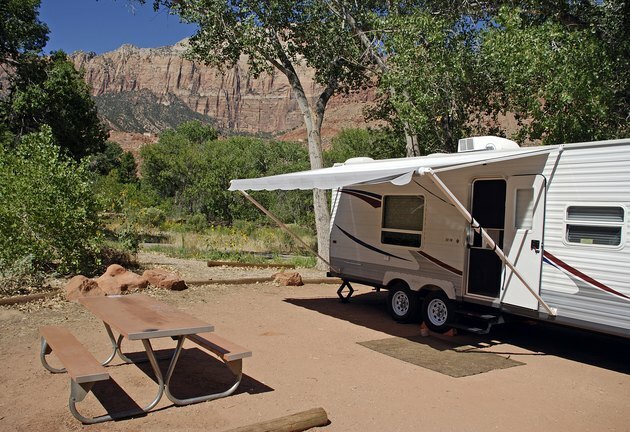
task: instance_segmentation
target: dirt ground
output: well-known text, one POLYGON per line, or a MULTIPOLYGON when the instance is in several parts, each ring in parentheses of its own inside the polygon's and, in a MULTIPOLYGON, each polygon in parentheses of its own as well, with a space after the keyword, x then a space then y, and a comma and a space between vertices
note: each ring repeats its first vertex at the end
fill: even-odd
MULTIPOLYGON (((448 340, 458 344, 471 344, 476 352, 493 352, 525 364, 456 379, 371 350, 357 343, 378 339, 420 335, 419 324, 395 324, 386 313, 386 293, 360 286, 349 305, 338 302, 335 285, 308 285, 300 287, 278 287, 267 283, 247 285, 217 285, 195 286, 183 292, 147 291, 152 295, 214 325, 217 333, 252 350, 253 357, 244 360, 244 379, 239 389, 230 397, 184 407, 175 407, 164 397, 156 410, 142 417, 83 427, 68 411, 69 381, 66 376, 48 373, 40 364, 38 326, 63 323, 99 360, 109 355, 109 344, 103 325, 79 304, 49 300, 0 310, 0 430, 75 430, 156 430, 213 430, 222 431, 318 407, 325 408, 331 423, 321 431, 629 431, 630 425, 626 417, 630 403, 630 344, 621 340, 563 328, 517 323, 497 327, 488 337, 458 335, 448 340)), ((173 392, 183 396, 198 395, 229 379, 222 364, 191 344, 186 346, 173 381, 173 392)), ((154 397, 156 386, 146 365, 125 365, 116 359, 108 370, 115 381, 140 405, 146 405, 154 397)), ((126 406, 127 398, 109 387, 95 389, 102 401, 90 394, 78 407, 86 414, 97 415, 112 405, 126 406)), ((175 262, 160 256, 142 257, 147 266, 177 266, 180 273, 196 279, 208 276, 208 269, 196 263, 175 262)), ((251 277, 253 270, 212 269, 215 279, 226 279, 240 270, 251 277)), ((141 345, 124 342, 125 351, 139 351, 141 345)), ((172 348, 173 342, 167 337, 156 348, 172 348)))

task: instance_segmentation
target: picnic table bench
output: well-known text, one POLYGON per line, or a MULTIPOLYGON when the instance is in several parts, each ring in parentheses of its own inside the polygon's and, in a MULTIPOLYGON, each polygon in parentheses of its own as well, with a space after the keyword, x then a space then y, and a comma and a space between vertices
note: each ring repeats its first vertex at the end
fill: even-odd
POLYGON ((242 377, 242 359, 253 355, 250 351, 213 333, 214 327, 208 324, 154 299, 141 294, 132 295, 83 298, 79 301, 103 321, 113 349, 111 355, 100 364, 85 347, 65 328, 56 326, 45 326, 40 329, 42 339, 40 357, 42 363, 46 369, 54 373, 68 373, 71 380, 69 407, 72 414, 85 424, 97 423, 114 419, 109 415, 87 418, 77 412, 76 403, 82 401, 95 383, 112 379, 105 368, 117 355, 126 363, 135 363, 121 352, 121 343, 124 338, 141 341, 158 382, 158 390, 155 399, 140 411, 147 412, 155 407, 164 394, 176 405, 183 405, 216 399, 230 395, 239 387, 242 377), (184 399, 174 398, 169 389, 169 384, 181 353, 185 340, 190 340, 219 357, 236 377, 236 381, 227 391, 184 399), (165 378, 161 372, 150 339, 170 337, 177 341, 165 378), (64 367, 60 368, 51 367, 45 357, 53 352, 64 367), (114 335, 114 330, 119 333, 118 339, 114 335))

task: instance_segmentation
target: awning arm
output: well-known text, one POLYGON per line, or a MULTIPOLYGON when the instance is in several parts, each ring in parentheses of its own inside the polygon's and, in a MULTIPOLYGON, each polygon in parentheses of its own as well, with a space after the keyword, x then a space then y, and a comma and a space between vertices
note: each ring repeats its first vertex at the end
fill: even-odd
POLYGON ((289 234, 297 241, 305 247, 316 256, 321 260, 328 265, 330 269, 336 272, 340 272, 332 266, 329 261, 324 258, 316 251, 312 248, 287 226, 281 221, 272 213, 245 191, 240 190, 241 194, 256 206, 260 210, 277 224, 280 228, 284 230, 289 234))
POLYGON ((550 316, 557 316, 557 309, 549 306, 532 288, 522 275, 508 258, 502 250, 472 216, 461 202, 456 197, 431 168, 427 168, 419 172, 419 174, 429 174, 432 181, 442 192, 471 225, 474 230, 481 235, 487 243, 506 266, 508 266, 529 291, 538 301, 548 313, 550 316))

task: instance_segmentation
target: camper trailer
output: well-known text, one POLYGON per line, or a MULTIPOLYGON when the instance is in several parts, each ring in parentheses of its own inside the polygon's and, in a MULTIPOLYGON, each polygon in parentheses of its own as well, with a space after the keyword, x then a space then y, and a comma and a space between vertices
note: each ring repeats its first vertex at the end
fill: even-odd
POLYGON ((397 321, 408 321, 420 315, 430 329, 441 333, 471 317, 487 321, 486 327, 465 326, 476 331, 486 331, 506 313, 630 338, 630 248, 628 242, 630 198, 630 139, 521 148, 513 141, 496 137, 475 137, 459 140, 458 153, 389 160, 354 158, 330 168, 256 179, 233 180, 230 190, 332 189, 330 238, 330 274, 341 278, 350 287, 355 282, 389 290, 388 309, 397 321))

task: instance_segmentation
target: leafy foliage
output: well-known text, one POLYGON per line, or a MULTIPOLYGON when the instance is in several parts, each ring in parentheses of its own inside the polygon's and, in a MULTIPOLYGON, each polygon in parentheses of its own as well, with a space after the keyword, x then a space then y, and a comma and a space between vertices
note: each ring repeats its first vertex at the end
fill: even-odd
MULTIPOLYGON (((215 131, 199 123, 185 123, 177 129, 164 132, 156 144, 144 147, 141 151, 144 162, 142 166, 142 182, 163 199, 171 200, 182 215, 204 214, 207 221, 229 223, 235 219, 260 219, 260 214, 251 204, 247 203, 238 195, 227 190, 231 179, 279 174, 309 168, 305 149, 294 143, 278 142, 268 142, 254 138, 234 137, 217 141, 215 131)), ((311 202, 304 193, 287 192, 283 193, 261 193, 256 195, 268 208, 291 221, 300 220, 310 213, 311 202)))
MULTIPOLYGON (((610 29, 601 26, 609 21, 606 17, 611 11, 611 1, 598 5, 587 5, 588 16, 585 9, 567 10, 561 15, 552 15, 544 20, 529 16, 528 12, 520 9, 501 8, 495 19, 496 25, 482 31, 480 57, 498 94, 493 110, 514 113, 519 123, 518 139, 554 143, 596 140, 620 137, 628 132, 628 116, 630 111, 628 59, 627 22, 625 39, 613 42, 608 40, 610 29)), ((626 17, 630 19, 627 6, 626 17)))
POLYGON ((343 129, 337 136, 332 139, 331 148, 325 152, 324 156, 327 166, 331 166, 335 163, 342 163, 351 158, 364 156, 376 159, 384 159, 401 157, 405 157, 405 151, 404 140, 392 130, 343 129))
POLYGON ((55 52, 48 58, 33 56, 22 59, 16 67, 12 80, 9 97, 0 107, 0 120, 17 136, 36 131, 44 124, 49 125, 57 143, 77 159, 89 154, 101 151, 107 138, 107 134, 97 115, 96 107, 90 95, 87 85, 63 52, 55 52))
POLYGON ((398 14, 384 13, 375 17, 376 27, 380 30, 379 53, 387 65, 378 84, 384 96, 374 115, 386 119, 397 129, 405 128, 416 134, 423 152, 453 150, 459 137, 488 133, 502 135, 513 132, 498 127, 498 116, 514 115, 518 123, 515 138, 521 141, 552 143, 593 140, 621 137, 629 132, 630 93, 630 3, 621 1, 577 1, 519 0, 474 2, 425 2, 398 14))
POLYGON ((88 271, 96 265, 100 242, 97 204, 92 193, 89 169, 85 163, 78 163, 64 156, 55 144, 50 128, 44 126, 41 131, 23 136, 15 149, 9 148, 6 142, 0 143, 0 257, 0 268, 10 268, 13 262, 30 257, 35 269, 55 269, 63 273, 84 270, 88 271))
POLYGON ((40 52, 47 42, 48 27, 38 20, 38 11, 41 1, 39 0, 2 0, 0 3, 0 63, 10 62, 11 63, 15 62, 22 54, 30 52, 40 52))
POLYGON ((131 152, 125 152, 117 142, 107 141, 103 151, 90 157, 89 162, 90 167, 96 172, 101 175, 107 175, 112 174, 117 178, 120 183, 130 183, 138 180, 136 174, 137 166, 135 158, 131 152))
POLYGON ((381 76, 380 86, 389 90, 387 101, 392 109, 389 119, 398 129, 403 122, 409 130, 418 136, 418 147, 423 154, 439 151, 451 152, 456 148, 458 139, 471 133, 473 129, 470 117, 482 105, 487 88, 476 77, 475 59, 470 46, 469 33, 453 30, 457 23, 453 20, 420 11, 410 15, 388 17, 385 24, 394 30, 385 41, 384 48, 388 53, 388 71, 381 76))

